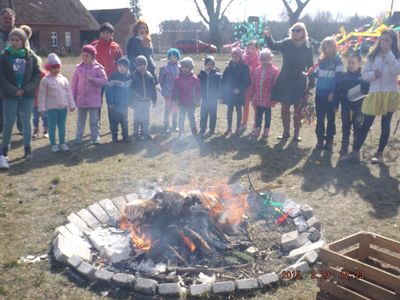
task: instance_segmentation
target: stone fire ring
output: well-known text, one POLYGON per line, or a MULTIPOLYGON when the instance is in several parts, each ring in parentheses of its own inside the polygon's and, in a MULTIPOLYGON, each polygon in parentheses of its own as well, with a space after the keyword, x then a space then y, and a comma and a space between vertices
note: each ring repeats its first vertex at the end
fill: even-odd
POLYGON ((264 274, 256 278, 238 279, 234 281, 221 281, 210 284, 197 284, 183 287, 176 283, 159 283, 155 280, 139 277, 124 273, 114 273, 104 269, 100 269, 90 264, 91 256, 91 244, 87 241, 86 235, 102 225, 115 225, 123 212, 126 204, 138 199, 139 195, 134 193, 112 199, 106 199, 99 201, 76 213, 71 213, 67 218, 69 223, 55 229, 56 237, 53 243, 53 251, 55 259, 59 262, 71 268, 91 282, 112 284, 120 288, 131 290, 136 293, 147 295, 184 298, 188 295, 192 297, 200 297, 213 294, 217 295, 237 292, 254 291, 259 289, 266 290, 282 282, 286 282, 291 278, 284 278, 283 274, 287 274, 295 271, 304 275, 311 270, 311 266, 318 258, 318 249, 326 244, 320 233, 321 225, 314 215, 312 208, 306 205, 290 210, 289 215, 295 222, 297 218, 305 218, 308 228, 298 228, 298 230, 283 234, 281 238, 281 246, 285 251, 290 251, 289 255, 284 258, 293 264, 281 271, 264 274))

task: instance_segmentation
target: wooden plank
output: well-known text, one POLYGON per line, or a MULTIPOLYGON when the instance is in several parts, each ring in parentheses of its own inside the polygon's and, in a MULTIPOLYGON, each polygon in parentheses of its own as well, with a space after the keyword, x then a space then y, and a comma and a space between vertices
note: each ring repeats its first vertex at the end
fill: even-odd
POLYGON ((379 250, 374 248, 370 248, 369 253, 369 257, 374 258, 391 265, 400 268, 400 258, 387 253, 385 253, 379 250))
POLYGON ((332 275, 332 279, 341 285, 345 287, 353 290, 373 299, 397 300, 399 299, 399 295, 389 290, 379 286, 366 280, 359 278, 358 279, 354 278, 348 278, 346 279, 341 277, 341 272, 338 268, 329 267, 329 271, 332 275))
POLYGON ((355 248, 346 252, 345 252, 341 254, 355 259, 359 258, 358 257, 358 253, 360 248, 358 247, 356 248, 355 248))
POLYGON ((369 233, 370 237, 371 236, 370 240, 371 244, 373 244, 379 247, 384 248, 397 253, 400 254, 400 242, 372 233, 369 233))
POLYGON ((368 258, 368 253, 370 246, 370 241, 371 237, 370 234, 366 233, 362 232, 364 233, 360 233, 359 241, 360 241, 359 251, 358 256, 357 258, 362 261, 365 261, 366 258, 368 258))
POLYGON ((321 248, 319 254, 320 259, 322 260, 324 264, 334 267, 341 267, 347 270, 352 271, 362 271, 367 279, 377 282, 398 293, 400 292, 400 277, 391 274, 387 272, 371 266, 367 264, 334 252, 328 249, 321 248))
POLYGON ((318 286, 319 286, 321 291, 326 292, 341 300, 371 300, 371 298, 366 297, 348 289, 344 287, 333 283, 329 281, 319 279, 317 280, 318 286))
POLYGON ((360 232, 339 240, 332 243, 328 244, 328 249, 332 250, 337 252, 338 251, 342 250, 358 243, 359 243, 359 238, 361 233, 363 233, 364 232, 360 232))

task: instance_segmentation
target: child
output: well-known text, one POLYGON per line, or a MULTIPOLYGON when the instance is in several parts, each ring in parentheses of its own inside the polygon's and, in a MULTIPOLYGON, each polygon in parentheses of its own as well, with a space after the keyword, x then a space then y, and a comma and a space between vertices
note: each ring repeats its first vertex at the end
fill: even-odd
POLYGON ((111 75, 105 91, 109 114, 110 129, 112 136, 112 140, 114 143, 118 143, 118 127, 121 123, 123 142, 129 143, 128 132, 128 110, 132 81, 132 77, 130 71, 130 61, 126 58, 119 58, 117 65, 117 71, 111 75))
POLYGON ((60 74, 61 62, 59 57, 54 53, 48 54, 48 62, 45 67, 49 72, 49 74, 41 80, 38 96, 38 106, 39 112, 43 113, 45 112, 48 119, 49 132, 49 136, 52 152, 69 151, 69 147, 65 144, 65 135, 66 121, 68 108, 72 113, 76 108, 72 94, 71 88, 68 81, 64 76, 60 74), (59 146, 56 142, 56 127, 58 127, 59 141, 59 146))
POLYGON ((78 113, 76 135, 76 139, 75 143, 78 145, 82 143, 82 138, 85 126, 87 114, 89 113, 91 138, 92 143, 96 145, 100 144, 99 109, 101 106, 101 89, 107 82, 107 77, 104 68, 95 60, 96 54, 96 50, 91 44, 83 46, 81 54, 82 62, 77 65, 72 80, 72 90, 75 101, 78 108, 78 113))
POLYGON ((263 115, 265 113, 265 121, 263 137, 266 138, 270 135, 271 113, 271 107, 273 107, 275 103, 271 99, 271 92, 279 74, 279 70, 276 66, 272 64, 272 59, 273 55, 269 48, 264 48, 259 55, 261 65, 253 71, 249 96, 253 99, 253 103, 256 113, 256 123, 252 135, 253 139, 257 139, 260 134, 263 115))
POLYGON ((135 140, 141 140, 142 136, 146 140, 151 140, 152 138, 149 133, 150 119, 150 107, 152 102, 154 108, 157 100, 156 85, 155 79, 147 69, 147 60, 145 56, 140 55, 135 59, 135 63, 137 71, 133 75, 133 80, 132 84, 133 94, 134 118, 134 132, 135 140))
POLYGON ((221 75, 215 67, 215 60, 213 56, 208 56, 205 60, 205 69, 200 72, 198 76, 201 84, 202 97, 200 127, 200 135, 203 136, 206 132, 208 117, 210 117, 209 136, 215 135, 215 131, 217 116, 217 112, 218 100, 220 95, 221 79, 221 75))
POLYGON ((31 148, 31 139, 32 135, 31 122, 31 116, 33 109, 33 104, 35 93, 40 81, 40 70, 37 56, 25 46, 27 38, 26 33, 20 29, 15 29, 10 32, 9 38, 11 42, 11 46, 6 47, 0 61, 0 87, 3 93, 3 106, 4 124, 2 142, 2 156, 7 157, 11 139, 13 127, 16 121, 17 113, 20 115, 22 125, 25 159, 32 159, 31 148))
MULTIPOLYGON (((37 138, 39 132, 39 128, 40 118, 42 119, 43 131, 43 136, 44 138, 48 138, 48 123, 46 115, 39 112, 38 105, 38 97, 39 89, 37 89, 36 94, 36 96, 34 100, 33 115, 33 120, 32 120, 34 128, 32 138, 37 138)), ((48 73, 49 72, 42 70, 41 70, 40 77, 42 80, 48 73)))
POLYGON ((241 132, 240 128, 242 116, 242 108, 245 102, 245 91, 250 86, 251 80, 250 81, 249 67, 243 63, 242 56, 242 50, 239 48, 234 48, 231 52, 231 60, 224 71, 222 78, 223 100, 228 106, 227 114, 228 128, 223 136, 229 136, 232 132, 233 110, 236 109, 237 119, 237 124, 236 135, 240 136, 241 132))
POLYGON ((342 77, 336 85, 334 98, 335 98, 336 103, 340 102, 341 106, 342 132, 342 140, 340 152, 341 156, 342 156, 348 153, 349 141, 351 127, 353 127, 353 142, 363 122, 362 106, 364 95, 368 93, 369 83, 361 79, 361 55, 353 53, 348 57, 347 64, 347 72, 342 77), (359 87, 360 93, 359 97, 353 99, 349 92, 350 90, 359 87))
POLYGON ((196 135, 197 133, 196 123, 195 116, 195 112, 196 106, 200 106, 201 97, 201 93, 200 82, 196 75, 194 75, 192 71, 194 66, 193 60, 189 57, 185 57, 185 58, 181 60, 181 73, 177 79, 175 79, 172 94, 173 99, 175 99, 178 104, 179 108, 179 137, 183 136, 184 132, 184 124, 187 113, 191 128, 192 135, 196 135))
MULTIPOLYGON (((259 54, 259 46, 258 42, 254 40, 255 41, 251 41, 247 44, 246 51, 243 57, 243 62, 249 66, 250 76, 250 78, 252 78, 252 74, 256 68, 257 69, 260 65, 259 54)), ((245 132, 247 125, 249 115, 251 98, 250 95, 250 88, 246 90, 245 98, 245 102, 243 114, 243 118, 241 128, 241 133, 245 132)))
POLYGON ((172 129, 177 132, 177 121, 178 109, 177 104, 173 101, 172 96, 172 90, 174 81, 179 75, 180 71, 179 67, 178 62, 180 58, 180 53, 178 49, 172 48, 169 49, 167 54, 168 58, 168 63, 160 68, 159 79, 160 84, 161 88, 161 93, 165 100, 164 125, 164 134, 168 134, 170 132, 169 121, 171 113, 172 111, 172 129))
POLYGON ((397 33, 390 29, 383 31, 378 41, 369 54, 367 62, 362 73, 362 78, 370 83, 369 93, 362 105, 362 111, 364 115, 364 120, 353 144, 353 152, 343 157, 342 161, 356 160, 360 160, 360 150, 374 121, 376 116, 382 116, 381 123, 381 133, 378 150, 371 160, 374 164, 383 162, 383 152, 387 144, 390 134, 390 125, 393 114, 400 106, 400 98, 397 85, 397 78, 400 74, 400 51, 398 45, 397 33))
POLYGON ((334 102, 334 91, 336 84, 343 72, 343 64, 339 55, 337 52, 337 45, 336 40, 332 37, 326 37, 321 44, 321 49, 322 53, 320 59, 320 64, 316 69, 314 75, 317 79, 316 88, 316 99, 315 97, 317 121, 316 128, 317 142, 316 149, 332 150, 333 146, 333 140, 336 133, 335 118, 335 112, 337 111, 337 107, 334 102), (327 127, 325 132, 325 117, 327 117, 327 127), (326 142, 324 147, 324 138, 326 142))

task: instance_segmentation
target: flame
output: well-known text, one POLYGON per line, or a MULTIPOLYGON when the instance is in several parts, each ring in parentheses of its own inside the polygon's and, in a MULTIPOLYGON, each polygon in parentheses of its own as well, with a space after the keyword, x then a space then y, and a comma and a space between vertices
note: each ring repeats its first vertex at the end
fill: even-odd
POLYGON ((185 236, 183 232, 180 231, 179 234, 181 238, 182 238, 184 242, 188 247, 192 254, 193 253, 194 253, 196 249, 196 247, 192 240, 186 236, 185 236))
POLYGON ((141 233, 139 229, 135 228, 135 226, 131 223, 130 223, 126 217, 127 216, 122 216, 120 220, 120 229, 126 230, 130 232, 132 242, 136 248, 146 252, 150 250, 152 245, 152 243, 151 239, 146 236, 147 235, 141 233))

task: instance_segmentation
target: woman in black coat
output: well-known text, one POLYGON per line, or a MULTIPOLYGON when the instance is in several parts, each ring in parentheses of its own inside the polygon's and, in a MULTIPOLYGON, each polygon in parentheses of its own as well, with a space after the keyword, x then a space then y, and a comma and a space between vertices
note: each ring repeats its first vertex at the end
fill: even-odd
POLYGON ((127 54, 128 58, 131 63, 131 69, 132 75, 136 71, 135 60, 140 54, 146 57, 148 64, 148 70, 157 81, 157 78, 155 72, 155 65, 153 56, 153 52, 151 40, 149 30, 147 23, 139 19, 133 26, 133 36, 129 40, 127 46, 127 54))
POLYGON ((306 88, 312 88, 315 82, 311 79, 307 82, 307 78, 304 74, 309 68, 313 66, 313 51, 312 46, 308 40, 308 34, 304 23, 299 22, 293 25, 289 31, 289 38, 279 41, 274 41, 268 29, 264 31, 267 44, 273 50, 281 51, 283 59, 282 68, 271 96, 272 100, 276 101, 281 103, 281 114, 283 126, 283 134, 277 139, 285 139, 290 137, 290 106, 294 105, 294 141, 300 141, 301 114, 299 104, 305 93, 306 88))

